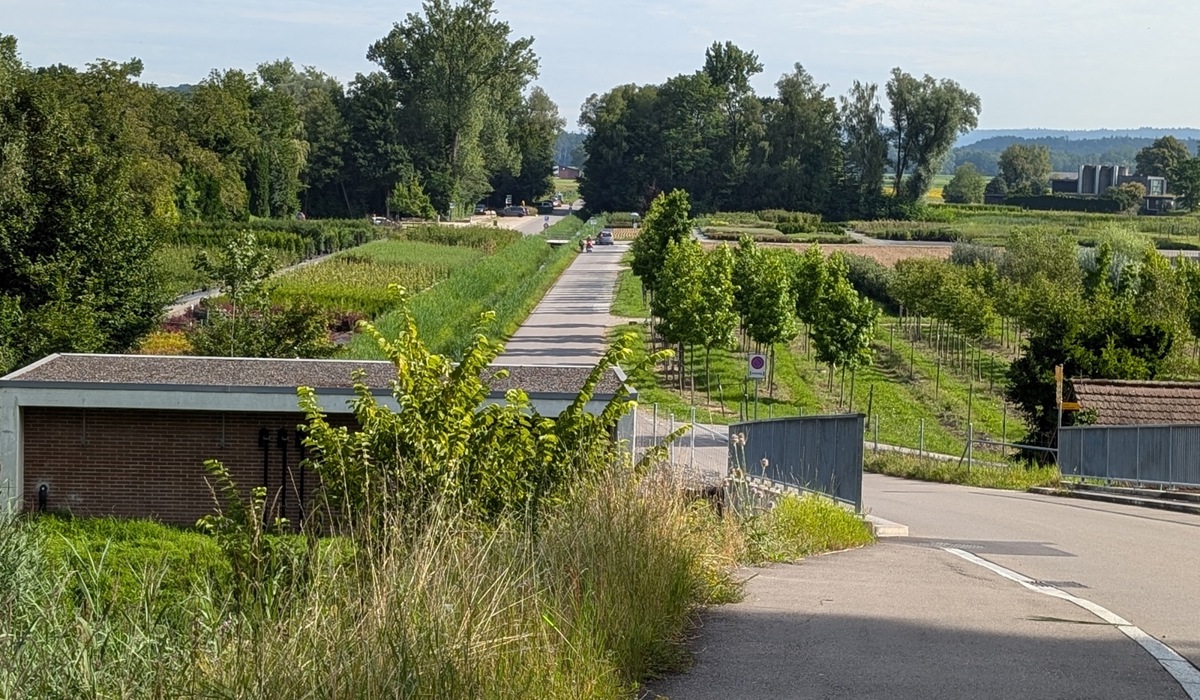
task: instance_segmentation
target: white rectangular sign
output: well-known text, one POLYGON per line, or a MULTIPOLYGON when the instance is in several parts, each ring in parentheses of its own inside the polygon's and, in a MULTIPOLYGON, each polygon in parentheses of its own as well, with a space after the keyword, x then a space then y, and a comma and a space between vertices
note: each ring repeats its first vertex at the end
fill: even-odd
POLYGON ((750 379, 765 379, 767 372, 767 356, 762 354, 750 354, 748 360, 748 375, 750 379))

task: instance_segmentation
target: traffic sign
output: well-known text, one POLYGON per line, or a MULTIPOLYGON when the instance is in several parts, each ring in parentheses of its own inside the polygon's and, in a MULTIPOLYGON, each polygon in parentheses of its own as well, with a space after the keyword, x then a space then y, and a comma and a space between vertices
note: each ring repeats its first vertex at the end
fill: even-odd
POLYGON ((505 198, 505 206, 511 206, 512 204, 512 196, 510 195, 506 195, 505 198))
POLYGON ((1055 365, 1055 372, 1056 394, 1056 403, 1062 404, 1063 400, 1063 393, 1064 371, 1062 365, 1055 365))
POLYGON ((767 366, 767 356, 762 354, 750 354, 748 360, 748 366, 749 378, 758 380, 766 378, 767 366))

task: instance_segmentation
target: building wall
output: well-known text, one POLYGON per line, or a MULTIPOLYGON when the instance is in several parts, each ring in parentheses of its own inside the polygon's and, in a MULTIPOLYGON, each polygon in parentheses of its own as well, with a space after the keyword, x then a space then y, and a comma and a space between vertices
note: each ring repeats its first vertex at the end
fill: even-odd
MULTIPOLYGON (((39 506, 39 485, 47 485, 46 509, 88 516, 148 517, 175 524, 191 525, 215 507, 203 467, 205 459, 221 459, 246 498, 251 488, 263 485, 263 452, 259 445, 259 431, 265 427, 270 433, 267 470, 268 503, 285 504, 281 512, 294 523, 300 522, 300 495, 310 507, 318 479, 311 471, 298 469, 299 453, 295 443, 296 426, 304 421, 300 413, 270 413, 26 407, 21 409, 23 427, 23 485, 25 507, 35 511, 39 506), (287 430, 286 473, 277 441, 279 429, 287 430), (286 477, 287 493, 280 488, 286 477)), ((353 416, 330 415, 330 423, 350 425, 353 416)))

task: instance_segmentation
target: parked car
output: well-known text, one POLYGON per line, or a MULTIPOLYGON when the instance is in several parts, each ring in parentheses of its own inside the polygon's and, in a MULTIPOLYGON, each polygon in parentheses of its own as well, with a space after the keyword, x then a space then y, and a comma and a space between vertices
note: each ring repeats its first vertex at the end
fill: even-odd
POLYGON ((482 215, 487 213, 488 208, 486 204, 481 203, 476 205, 475 210, 475 215, 482 215))
POLYGON ((498 212, 498 216, 512 216, 521 217, 528 216, 529 214, 528 208, 524 206, 514 205, 506 207, 498 212))
POLYGON ((388 218, 381 216, 371 216, 371 222, 376 225, 380 225, 388 223, 388 218))
POLYGON ((610 229, 602 229, 599 233, 596 241, 597 245, 614 245, 613 231, 610 229))
POLYGON ((539 203, 537 209, 538 214, 549 215, 554 213, 556 204, 552 201, 544 201, 539 203))

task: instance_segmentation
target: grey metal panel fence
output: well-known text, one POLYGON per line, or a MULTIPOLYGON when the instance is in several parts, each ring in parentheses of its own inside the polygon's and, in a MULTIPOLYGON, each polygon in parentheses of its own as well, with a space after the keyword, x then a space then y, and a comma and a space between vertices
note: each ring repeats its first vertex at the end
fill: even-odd
POLYGON ((1059 440, 1059 463, 1062 473, 1068 476, 1171 485, 1200 486, 1200 425, 1137 425, 1131 426, 1079 426, 1062 428, 1059 440))
POLYGON ((748 475, 765 477, 790 486, 822 493, 861 509, 862 497, 863 436, 866 417, 860 414, 842 415, 776 419, 733 424, 729 426, 730 444, 730 468, 744 467, 748 475), (745 438, 743 448, 733 437, 740 434, 745 438))

